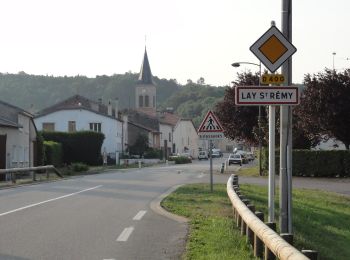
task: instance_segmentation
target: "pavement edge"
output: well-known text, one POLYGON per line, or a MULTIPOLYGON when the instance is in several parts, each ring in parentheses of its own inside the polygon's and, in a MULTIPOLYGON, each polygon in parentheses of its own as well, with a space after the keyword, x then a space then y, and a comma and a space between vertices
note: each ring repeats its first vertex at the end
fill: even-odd
POLYGON ((184 185, 177 185, 172 187, 162 194, 153 200, 150 204, 150 208, 156 213, 178 222, 181 223, 187 223, 189 220, 186 218, 182 216, 176 215, 165 210, 160 204, 163 199, 178 188, 184 185))

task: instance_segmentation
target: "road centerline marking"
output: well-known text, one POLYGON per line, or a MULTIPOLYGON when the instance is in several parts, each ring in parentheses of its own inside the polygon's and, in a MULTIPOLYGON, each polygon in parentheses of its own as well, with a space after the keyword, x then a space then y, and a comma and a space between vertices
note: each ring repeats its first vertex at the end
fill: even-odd
POLYGON ((3 216, 20 211, 26 209, 33 207, 50 202, 61 199, 76 195, 81 193, 84 192, 95 189, 102 187, 104 185, 99 185, 94 187, 86 189, 76 192, 65 195, 55 198, 51 199, 36 203, 32 204, 22 207, 12 210, 2 213, 0 213, 0 217, 3 216))
POLYGON ((143 210, 139 211, 134 217, 133 220, 141 220, 144 215, 145 215, 147 211, 143 210))
POLYGON ((134 227, 130 226, 132 227, 125 228, 116 240, 116 241, 121 242, 126 242, 131 234, 134 230, 134 227))

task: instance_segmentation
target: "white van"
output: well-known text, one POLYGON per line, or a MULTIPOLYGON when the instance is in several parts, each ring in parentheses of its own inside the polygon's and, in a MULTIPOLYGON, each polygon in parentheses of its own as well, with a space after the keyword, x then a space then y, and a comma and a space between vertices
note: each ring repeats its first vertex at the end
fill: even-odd
POLYGON ((208 160, 208 153, 207 152, 202 150, 203 151, 199 151, 198 155, 198 159, 200 160, 205 159, 203 160, 208 160))

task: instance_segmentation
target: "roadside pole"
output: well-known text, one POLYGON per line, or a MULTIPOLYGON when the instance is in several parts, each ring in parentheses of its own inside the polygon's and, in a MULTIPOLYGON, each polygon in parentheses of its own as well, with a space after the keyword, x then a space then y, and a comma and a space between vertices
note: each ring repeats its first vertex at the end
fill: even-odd
POLYGON ((212 147, 213 145, 212 140, 209 140, 209 146, 210 162, 210 189, 212 193, 213 191, 213 167, 212 152, 212 147))
MULTIPOLYGON (((289 178, 290 170, 292 168, 291 161, 291 130, 290 132, 291 124, 291 110, 290 106, 281 106, 280 111, 280 159, 280 233, 290 233, 291 221, 291 175, 289 178), (289 158, 286 157, 288 153, 289 158)), ((290 43, 292 40, 292 0, 282 0, 282 33, 290 43)), ((290 57, 282 66, 282 74, 286 77, 285 86, 290 86, 292 82, 292 61, 290 57)))

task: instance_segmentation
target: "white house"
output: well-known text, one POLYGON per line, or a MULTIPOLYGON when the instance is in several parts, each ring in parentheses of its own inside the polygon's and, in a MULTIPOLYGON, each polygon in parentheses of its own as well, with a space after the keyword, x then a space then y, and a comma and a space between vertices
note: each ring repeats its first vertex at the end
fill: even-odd
POLYGON ((176 153, 190 153, 191 156, 195 158, 198 156, 198 143, 199 143, 198 139, 198 135, 193 123, 192 120, 188 119, 180 119, 177 123, 174 128, 173 135, 174 148, 175 148, 173 152, 176 153))
POLYGON ((110 101, 108 105, 101 104, 103 102, 96 102, 79 95, 76 95, 59 103, 41 111, 35 116, 34 120, 38 130, 49 131, 71 132, 80 131, 94 131, 103 133, 105 137, 102 147, 101 152, 105 152, 114 158, 117 151, 120 153, 123 151, 123 121, 119 118, 117 105, 114 109, 110 101))
MULTIPOLYGON (((36 157, 36 144, 37 132, 34 123, 32 114, 22 109, 1 101, 0 102, 0 169, 35 166, 36 157)), ((4 180, 4 176, 0 176, 0 180, 4 180)))

